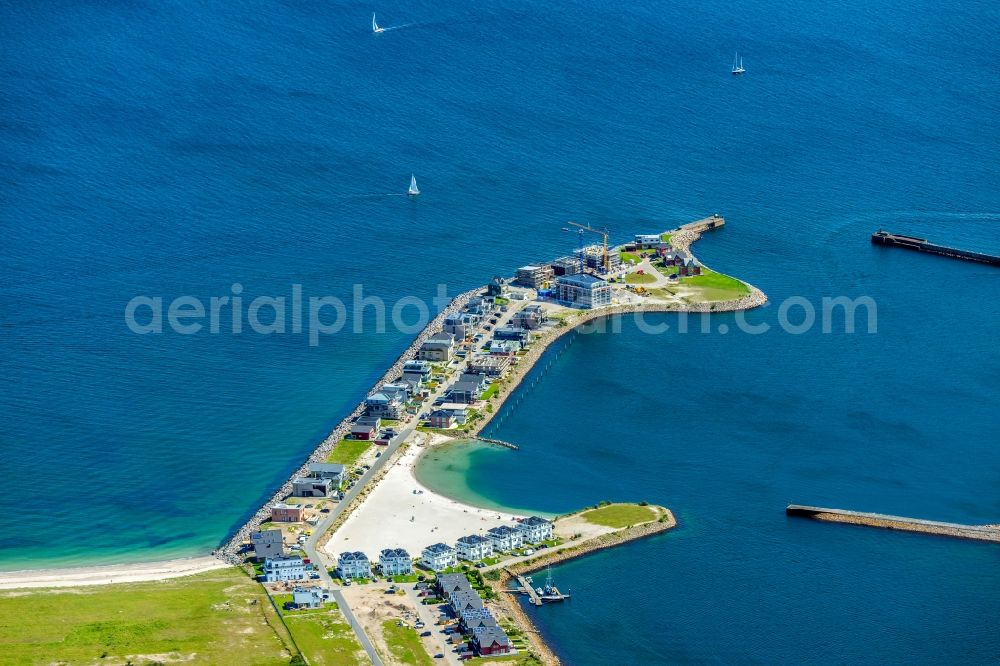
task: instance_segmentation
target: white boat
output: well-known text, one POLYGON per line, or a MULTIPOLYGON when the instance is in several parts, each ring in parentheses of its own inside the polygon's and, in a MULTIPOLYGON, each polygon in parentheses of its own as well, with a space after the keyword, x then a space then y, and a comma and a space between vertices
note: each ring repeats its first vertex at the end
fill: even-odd
POLYGON ((414 174, 411 174, 411 179, 408 191, 408 195, 415 196, 420 194, 420 190, 418 189, 414 174))
POLYGON ((737 51, 737 53, 734 57, 734 61, 732 69, 732 75, 740 75, 744 74, 746 70, 744 69, 743 64, 742 57, 739 56, 737 51))
POLYGON ((376 21, 375 13, 373 13, 372 20, 372 29, 373 33, 382 33, 385 29, 379 26, 376 21))

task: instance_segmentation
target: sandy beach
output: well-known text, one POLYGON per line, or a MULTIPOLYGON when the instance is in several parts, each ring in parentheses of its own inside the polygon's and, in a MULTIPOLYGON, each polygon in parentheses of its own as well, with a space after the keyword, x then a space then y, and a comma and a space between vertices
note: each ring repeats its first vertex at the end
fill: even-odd
POLYGON ((155 562, 57 569, 29 570, 6 572, 0 572, 0 589, 70 587, 160 580, 179 577, 231 566, 211 556, 204 556, 155 562))
POLYGON ((418 433, 409 448, 403 453, 373 490, 332 536, 324 548, 334 560, 339 552, 359 550, 366 553, 374 562, 383 548, 403 547, 414 557, 418 557, 423 547, 442 541, 452 546, 459 537, 475 533, 481 534, 493 527, 504 524, 513 524, 515 515, 465 505, 430 491, 416 480, 413 471, 420 454, 431 446, 450 440, 444 436, 418 433))

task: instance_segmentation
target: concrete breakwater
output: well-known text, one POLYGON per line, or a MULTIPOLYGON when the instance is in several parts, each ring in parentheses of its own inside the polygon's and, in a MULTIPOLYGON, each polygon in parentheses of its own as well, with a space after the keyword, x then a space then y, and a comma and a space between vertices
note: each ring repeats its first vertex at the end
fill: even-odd
POLYGON ((1000 543, 1000 525, 970 525, 912 518, 897 516, 792 504, 786 507, 786 514, 792 516, 800 516, 824 521, 938 535, 958 538, 989 541, 1000 543))
POLYGON ((503 569, 499 579, 490 583, 498 597, 496 604, 501 614, 509 616, 528 639, 533 650, 544 664, 553 665, 562 663, 541 637, 540 633, 529 616, 512 596, 504 593, 510 581, 514 576, 534 572, 550 565, 584 556, 591 553, 616 546, 664 532, 673 528, 677 525, 676 519, 670 510, 664 507, 660 507, 664 513, 660 520, 629 527, 585 541, 578 546, 565 548, 524 561, 503 569))
MULTIPOLYGON (((365 406, 363 399, 331 432, 313 451, 302 464, 272 496, 269 500, 254 513, 246 523, 235 532, 223 546, 213 552, 215 556, 231 564, 240 565, 244 559, 238 554, 242 546, 250 540, 250 535, 269 519, 272 506, 281 501, 292 492, 292 479, 305 475, 309 464, 324 461, 337 443, 344 439, 350 431, 351 423, 364 412, 365 406)), ((481 287, 459 294, 419 333, 413 341, 399 356, 367 394, 366 398, 379 391, 384 384, 400 376, 405 362, 415 357, 418 349, 430 336, 441 330, 445 318, 460 311, 472 297, 482 291, 481 287)))
POLYGON ((871 239, 873 244, 895 247, 960 259, 1000 266, 1000 256, 950 247, 932 243, 925 239, 892 233, 880 230, 872 234, 871 239))

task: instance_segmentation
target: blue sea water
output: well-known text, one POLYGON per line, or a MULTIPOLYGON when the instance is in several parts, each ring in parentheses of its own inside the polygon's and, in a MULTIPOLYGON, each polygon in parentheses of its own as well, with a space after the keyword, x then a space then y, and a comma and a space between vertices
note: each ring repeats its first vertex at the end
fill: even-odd
POLYGON ((698 244, 706 264, 752 281, 776 303, 754 317, 774 323, 782 298, 869 295, 878 302, 878 334, 719 334, 714 319, 711 334, 643 336, 627 318, 618 334, 578 336, 495 430, 524 446, 521 452, 475 451, 467 472, 481 499, 560 512, 597 499, 643 498, 676 508, 682 526, 675 533, 559 567, 577 598, 538 617, 569 664, 678 661, 893 662, 985 661, 1000 652, 995 624, 1000 596, 996 547, 790 521, 781 512, 787 502, 815 503, 974 522, 1000 522, 1000 355, 996 347, 1000 273, 989 267, 870 247, 867 234, 879 227, 999 253, 1000 83, 994 75, 1000 12, 992 2, 654 2, 388 2, 375 7, 384 26, 410 25, 375 36, 369 30, 371 6, 358 2, 7 3, 0 7, 0 448, 4 462, 0 507, 12 529, 0 547, 2 569, 159 558, 207 552, 276 487, 406 345, 412 334, 351 327, 310 347, 306 335, 135 335, 124 325, 124 305, 135 296, 228 296, 237 282, 245 295, 335 295, 349 302, 355 283, 390 303, 409 295, 430 299, 442 281, 453 294, 535 259, 566 253, 576 241, 560 230, 567 218, 609 226, 618 241, 719 211, 730 223, 698 244), (413 171, 424 193, 415 201, 399 196, 413 171), (734 51, 745 54, 746 77, 728 74, 734 51))

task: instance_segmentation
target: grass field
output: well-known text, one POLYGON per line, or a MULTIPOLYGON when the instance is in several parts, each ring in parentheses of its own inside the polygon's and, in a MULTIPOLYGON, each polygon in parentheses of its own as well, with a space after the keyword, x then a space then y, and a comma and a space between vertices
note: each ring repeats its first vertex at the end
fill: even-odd
POLYGON ((299 648, 311 666, 351 666, 371 663, 347 622, 338 611, 323 613, 311 613, 286 617, 285 621, 299 648))
POLYGON ((488 400, 498 393, 500 386, 499 381, 495 381, 490 384, 486 390, 482 393, 481 398, 483 400, 488 400))
POLYGON ((656 281, 656 278, 652 275, 645 273, 630 272, 625 275, 625 282, 628 284, 648 284, 656 281))
POLYGON ((7 664, 123 664, 128 660, 135 664, 178 661, 190 663, 277 665, 287 664, 292 655, 291 642, 262 588, 238 569, 232 568, 163 581, 45 590, 17 590, 0 593, 0 662, 7 664))
POLYGON ((362 440, 355 440, 343 439, 333 449, 327 458, 327 462, 334 463, 339 463, 349 467, 354 464, 363 453, 372 445, 370 441, 362 440))
POLYGON ((734 278, 703 268, 702 275, 687 278, 683 278, 683 283, 688 286, 698 288, 699 294, 698 300, 711 301, 717 301, 737 299, 749 294, 749 289, 744 283, 734 278))
POLYGON ((661 238, 662 242, 669 244, 671 241, 672 234, 670 233, 663 233, 662 235, 661 233, 661 238))
POLYGON ((622 250, 620 253, 622 263, 638 263, 641 261, 641 257, 638 254, 622 250))
POLYGON ((655 520, 658 513, 651 507, 634 504, 613 504, 584 512, 581 516, 590 523, 615 528, 621 528, 655 520))
POLYGON ((384 637, 394 660, 400 663, 413 666, 434 666, 434 661, 424 647, 416 630, 408 627, 397 627, 395 620, 384 621, 382 626, 384 637))

